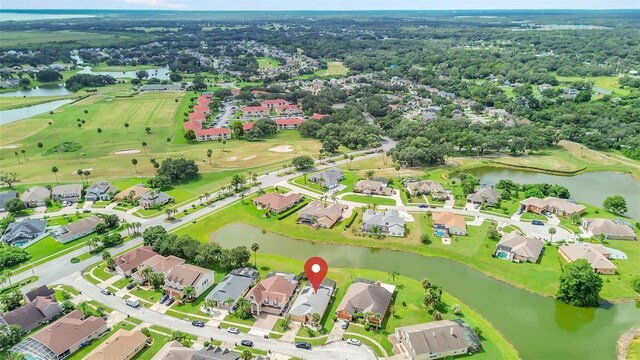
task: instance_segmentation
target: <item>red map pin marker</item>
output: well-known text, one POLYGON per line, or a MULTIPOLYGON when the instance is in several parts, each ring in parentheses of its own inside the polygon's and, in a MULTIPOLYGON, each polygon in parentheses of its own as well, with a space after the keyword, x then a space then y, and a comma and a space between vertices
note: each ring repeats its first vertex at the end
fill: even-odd
POLYGON ((310 257, 306 262, 304 266, 304 271, 307 277, 313 288, 316 294, 319 288, 319 287, 323 281, 328 271, 328 266, 326 262, 323 258, 317 257, 310 257))

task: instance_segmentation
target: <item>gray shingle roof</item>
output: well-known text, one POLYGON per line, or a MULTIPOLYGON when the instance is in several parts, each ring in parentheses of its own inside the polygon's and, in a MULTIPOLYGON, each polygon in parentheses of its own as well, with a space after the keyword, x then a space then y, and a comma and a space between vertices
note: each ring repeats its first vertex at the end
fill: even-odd
POLYGON ((46 226, 46 222, 39 219, 28 219, 22 221, 9 224, 1 239, 4 243, 10 244, 15 242, 35 239, 44 233, 46 226))
POLYGON ((308 314, 319 313, 322 317, 329 303, 335 287, 335 282, 327 279, 320 286, 317 293, 315 293, 311 285, 305 286, 298 297, 295 300, 291 306, 289 313, 292 315, 302 316, 308 314))
POLYGON ((18 198, 17 197, 17 192, 15 191, 3 191, 5 192, 0 192, 0 209, 4 209, 5 203, 10 200, 18 198))

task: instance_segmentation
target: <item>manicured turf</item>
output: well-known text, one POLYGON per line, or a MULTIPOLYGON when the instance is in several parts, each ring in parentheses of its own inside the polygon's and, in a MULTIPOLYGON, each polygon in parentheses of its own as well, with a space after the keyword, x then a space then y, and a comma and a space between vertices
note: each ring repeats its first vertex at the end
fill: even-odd
POLYGON ((40 104, 48 102, 57 100, 70 99, 79 97, 79 95, 65 95, 63 96, 58 96, 18 97, 0 97, 0 111, 5 110, 13 109, 40 104))
POLYGON ((390 206, 396 206, 396 201, 391 198, 385 198, 373 196, 369 196, 352 194, 342 196, 342 200, 347 201, 355 202, 365 204, 383 205, 390 206))
POLYGON ((262 57, 264 58, 260 58, 256 59, 258 63, 259 69, 265 69, 263 70, 269 69, 276 68, 281 66, 281 63, 277 60, 273 58, 269 57, 262 57))
POLYGON ((347 74, 349 70, 342 62, 338 61, 327 61, 327 70, 321 70, 317 71, 315 75, 323 77, 338 76, 342 76, 347 74))
POLYGON ((171 337, 161 335, 152 331, 151 332, 151 338, 153 338, 153 343, 149 346, 148 346, 143 349, 132 358, 132 360, 151 360, 160 349, 167 343, 171 341, 171 337))

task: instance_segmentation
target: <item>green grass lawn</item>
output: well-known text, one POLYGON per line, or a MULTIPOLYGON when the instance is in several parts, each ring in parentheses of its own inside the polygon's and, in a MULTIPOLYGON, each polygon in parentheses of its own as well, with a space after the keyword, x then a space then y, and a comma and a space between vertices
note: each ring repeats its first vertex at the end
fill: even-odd
POLYGON ((52 101, 78 98, 80 95, 69 94, 71 95, 55 96, 50 96, 16 97, 0 97, 0 111, 13 109, 40 104, 52 101))
POLYGON ((629 346, 628 351, 627 359, 630 360, 636 360, 640 359, 640 337, 634 339, 629 346))
POLYGON ((89 345, 77 351, 67 358, 71 360, 80 360, 87 356, 87 355, 110 337, 120 328, 116 326, 106 333, 100 338, 94 341, 89 345))
POLYGON ((106 271, 106 267, 103 262, 102 264, 98 264, 98 266, 94 267, 93 274, 93 276, 105 281, 109 279, 114 276, 114 274, 106 271))
POLYGON ((151 336, 154 342, 143 349, 132 358, 132 360, 151 360, 165 344, 171 341, 171 337, 161 335, 152 331, 151 336))
POLYGON ((269 69, 276 68, 281 66, 281 63, 277 60, 273 58, 269 57, 261 57, 263 58, 258 58, 256 59, 258 63, 259 69, 264 70, 269 69))
POLYGON ((319 70, 314 74, 317 76, 324 77, 339 76, 343 76, 347 74, 349 70, 342 62, 338 61, 327 61, 327 70, 319 70))
POLYGON ((126 278, 122 278, 113 283, 112 286, 118 289, 122 289, 126 287, 130 282, 130 280, 126 278))
POLYGON ((176 302, 170 309, 182 312, 208 317, 211 316, 201 311, 200 308, 206 297, 213 289, 216 285, 214 284, 197 298, 192 302, 180 304, 176 302))
MULTIPOLYGON (((224 321, 240 324, 250 327, 255 323, 256 319, 255 317, 252 317, 248 319, 241 319, 233 314, 229 313, 224 319, 224 321)), ((231 325, 231 327, 235 326, 236 325, 231 325)))
POLYGON ((382 205, 391 206, 396 205, 396 201, 391 198, 385 198, 374 196, 370 196, 353 194, 343 195, 342 200, 347 201, 356 202, 364 204, 382 205))
POLYGON ((546 216, 535 213, 530 212, 526 212, 521 215, 521 219, 524 220, 540 220, 546 222, 548 222, 549 219, 546 216))

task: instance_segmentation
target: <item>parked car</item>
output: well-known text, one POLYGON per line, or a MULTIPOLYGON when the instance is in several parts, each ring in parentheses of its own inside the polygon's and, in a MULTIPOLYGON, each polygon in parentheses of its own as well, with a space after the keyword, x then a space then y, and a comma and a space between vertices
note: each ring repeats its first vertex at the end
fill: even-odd
POLYGON ((360 344, 362 343, 358 340, 353 338, 351 338, 347 340, 347 344, 358 346, 362 345, 360 344))
POLYGON ((253 347, 253 345, 254 345, 252 341, 248 340, 243 340, 239 343, 243 346, 249 347, 253 347))
POLYGON ((418 207, 421 208, 428 208, 428 205, 426 204, 419 204, 418 207))
POLYGON ((164 294, 159 301, 159 304, 163 304, 169 299, 169 295, 168 294, 164 294))
POLYGON ((166 307, 167 306, 171 306, 175 301, 175 299, 171 298, 165 302, 166 307))
POLYGON ((199 320, 194 320, 192 323, 193 326, 200 327, 204 327, 205 325, 205 323, 203 321, 199 320))
POLYGON ((545 224, 540 220, 532 220, 532 225, 537 225, 541 226, 545 224))
POLYGON ((348 320, 344 320, 341 326, 342 329, 345 330, 348 328, 349 324, 350 324, 348 320))
POLYGON ((239 334, 240 332, 240 330, 239 329, 234 327, 230 327, 229 329, 228 327, 228 332, 234 334, 239 334))
POLYGON ((127 284, 126 289, 129 290, 133 289, 135 287, 135 283, 133 282, 131 282, 127 284))
POLYGON ((106 289, 102 289, 101 292, 102 294, 107 295, 111 295, 111 293, 108 289, 104 288, 106 289))
POLYGON ((298 348, 309 350, 312 348, 311 344, 306 342, 298 342, 294 345, 298 348))

